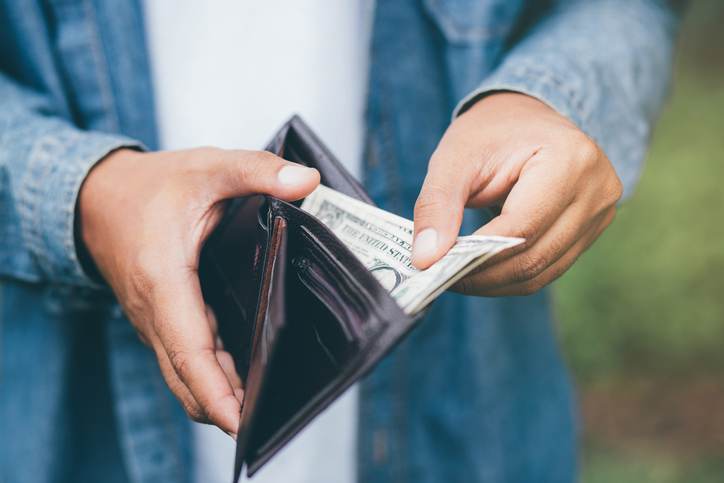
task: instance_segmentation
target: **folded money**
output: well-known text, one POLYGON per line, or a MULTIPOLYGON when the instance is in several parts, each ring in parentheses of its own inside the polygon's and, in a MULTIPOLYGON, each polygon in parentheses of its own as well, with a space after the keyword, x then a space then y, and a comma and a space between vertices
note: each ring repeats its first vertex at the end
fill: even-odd
POLYGON ((412 265, 411 258, 414 222, 350 197, 325 186, 321 185, 304 200, 301 208, 316 217, 335 234, 390 293, 403 310, 409 314, 415 314, 423 309, 448 288, 493 256, 524 241, 520 238, 493 236, 459 236, 455 244, 442 258, 425 270, 418 270, 412 265))

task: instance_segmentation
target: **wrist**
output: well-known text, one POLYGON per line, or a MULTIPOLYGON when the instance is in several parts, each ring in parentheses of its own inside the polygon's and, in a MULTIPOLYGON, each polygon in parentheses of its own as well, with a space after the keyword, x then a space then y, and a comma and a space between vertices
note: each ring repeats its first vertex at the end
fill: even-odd
POLYGON ((541 100, 528 94, 516 91, 511 91, 502 90, 498 91, 493 91, 483 96, 471 103, 461 115, 472 111, 476 111, 501 107, 507 109, 513 108, 530 109, 539 109, 556 112, 551 107, 541 100))
POLYGON ((103 209, 103 192, 108 184, 107 179, 110 166, 120 162, 127 162, 129 157, 140 156, 141 152, 135 149, 121 148, 111 152, 96 163, 86 176, 80 188, 75 208, 74 225, 74 233, 76 252, 81 267, 89 278, 98 283, 103 283, 104 279, 95 261, 91 247, 95 241, 95 233, 97 226, 96 218, 103 209))

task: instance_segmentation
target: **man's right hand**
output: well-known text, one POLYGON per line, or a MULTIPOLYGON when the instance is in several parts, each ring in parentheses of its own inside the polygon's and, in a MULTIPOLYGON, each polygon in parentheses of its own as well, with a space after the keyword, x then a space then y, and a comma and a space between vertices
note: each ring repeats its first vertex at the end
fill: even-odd
POLYGON ((197 273, 200 249, 222 216, 224 200, 255 193, 269 194, 285 200, 294 200, 306 196, 318 185, 320 177, 317 171, 284 160, 268 152, 200 148, 186 151, 145 153, 124 149, 111 153, 90 172, 81 189, 79 197, 80 234, 88 251, 142 339, 154 349, 167 384, 194 420, 212 423, 234 436, 238 427, 242 387, 229 353, 224 351, 217 336, 214 317, 204 304, 197 273))

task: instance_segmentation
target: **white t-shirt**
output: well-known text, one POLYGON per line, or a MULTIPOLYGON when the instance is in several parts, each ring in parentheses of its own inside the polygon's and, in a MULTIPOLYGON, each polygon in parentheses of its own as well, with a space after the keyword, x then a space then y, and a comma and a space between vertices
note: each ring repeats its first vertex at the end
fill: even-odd
MULTIPOLYGON (((320 136, 353 174, 359 176, 362 146, 364 102, 366 91, 371 0, 304 0, 145 0, 144 5, 161 147, 167 150, 209 145, 227 148, 261 149, 280 125, 294 113, 300 114, 320 136)), ((355 481, 356 460, 355 456, 357 395, 354 387, 310 425, 255 476, 254 483, 342 483, 355 481)), ((202 483, 228 483, 234 456, 234 442, 215 427, 195 424, 193 428, 196 473, 194 482, 202 483)))

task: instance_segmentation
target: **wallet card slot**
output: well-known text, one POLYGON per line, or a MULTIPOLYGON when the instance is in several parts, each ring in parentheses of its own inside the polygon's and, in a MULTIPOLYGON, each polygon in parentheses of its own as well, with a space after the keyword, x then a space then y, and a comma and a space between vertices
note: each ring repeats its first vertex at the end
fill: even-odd
POLYGON ((348 323, 354 315, 348 306, 339 296, 335 294, 335 290, 329 283, 318 266, 314 266, 307 258, 298 258, 293 261, 297 269, 297 274, 302 284, 321 301, 340 323, 341 328, 348 341, 353 342, 361 336, 359 332, 353 325, 348 323))
POLYGON ((269 208, 289 220, 292 230, 297 236, 301 235, 301 241, 316 258, 318 265, 334 270, 331 274, 335 291, 343 291, 345 303, 353 305, 357 317, 352 321, 365 340, 377 337, 384 328, 385 322, 390 319, 404 320, 408 318, 396 302, 374 276, 344 244, 319 220, 312 215, 293 205, 277 199, 272 199, 269 208))
POLYGON ((352 277, 339 265, 339 261, 331 254, 327 248, 311 231, 308 227, 302 226, 301 231, 306 240, 315 246, 315 250, 309 250, 309 255, 317 260, 318 266, 322 267, 341 284, 338 288, 344 291, 347 296, 354 302, 359 313, 361 307, 370 305, 374 302, 366 295, 363 287, 357 285, 352 277), (336 273, 332 273, 332 269, 336 269, 336 273))
POLYGON ((338 262, 312 233, 304 226, 301 230, 302 236, 315 248, 307 250, 306 254, 312 262, 309 267, 310 276, 314 277, 317 283, 321 285, 331 302, 339 306, 339 311, 345 316, 338 319, 347 327, 347 331, 352 332, 356 335, 355 339, 365 338, 365 329, 350 322, 356 320, 365 320, 365 308, 373 305, 372 301, 366 298, 361 287, 356 287, 351 276, 338 266, 338 262), (330 281, 334 281, 334 287, 330 281))

